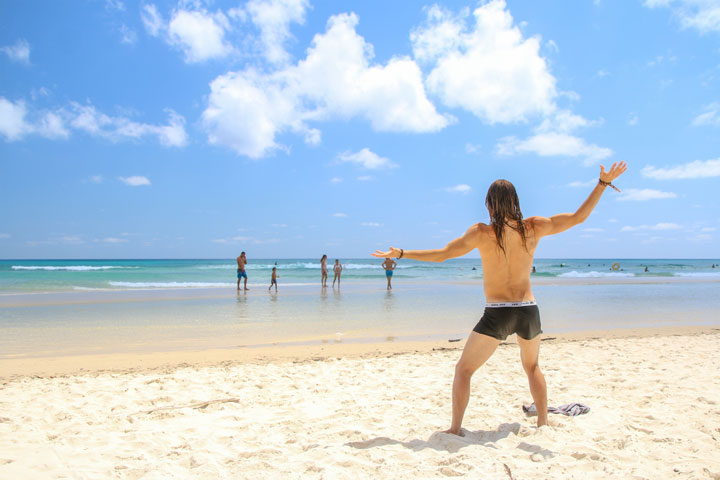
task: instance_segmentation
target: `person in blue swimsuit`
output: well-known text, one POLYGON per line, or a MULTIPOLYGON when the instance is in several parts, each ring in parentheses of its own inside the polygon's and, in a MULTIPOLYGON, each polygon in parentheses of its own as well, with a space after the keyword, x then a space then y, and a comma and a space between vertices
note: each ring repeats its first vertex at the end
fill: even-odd
POLYGON ((393 271, 396 268, 397 264, 394 260, 390 258, 386 258, 386 260, 382 263, 382 267, 384 268, 387 280, 387 290, 392 290, 391 282, 393 271))
POLYGON ((237 256, 237 290, 240 291, 240 282, 244 277, 244 290, 249 290, 247 287, 247 275, 245 269, 247 262, 246 255, 244 250, 238 258, 237 256))

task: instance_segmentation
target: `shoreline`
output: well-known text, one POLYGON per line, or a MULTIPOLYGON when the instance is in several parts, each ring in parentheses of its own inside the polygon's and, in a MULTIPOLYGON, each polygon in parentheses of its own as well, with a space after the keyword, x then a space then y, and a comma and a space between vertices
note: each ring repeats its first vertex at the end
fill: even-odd
MULTIPOLYGON (((26 377, 49 377, 112 373, 134 373, 172 370, 185 367, 200 368, 246 364, 262 364, 303 363, 345 358, 351 359, 378 358, 409 354, 426 354, 437 351, 455 350, 459 354, 468 335, 463 338, 454 339, 415 341, 396 341, 389 337, 382 341, 362 341, 344 340, 338 341, 284 342, 238 346, 234 348, 213 348, 201 350, 177 350, 136 353, 96 353, 77 355, 43 356, 0 360, 0 380, 4 382, 14 381, 26 377)), ((720 323, 715 325, 698 326, 653 327, 601 330, 589 330, 544 334, 543 345, 601 339, 621 339, 678 336, 720 335, 720 323)), ((516 344, 516 339, 513 335, 500 345, 516 344)))
MULTIPOLYGON (((41 306, 139 302, 227 298, 236 297, 241 294, 245 296, 268 296, 267 285, 263 284, 249 284, 251 288, 249 293, 238 292, 232 287, 207 287, 115 288, 45 291, 8 291, 0 292, 0 308, 11 308, 41 306)), ((531 277, 532 286, 582 286, 605 285, 651 285, 674 284, 720 283, 720 274, 716 277, 711 275, 707 276, 605 277, 531 277)), ((298 283, 280 284, 281 292, 277 295, 311 295, 321 293, 319 282, 314 283, 298 283)), ((358 286, 365 291, 385 291, 384 277, 376 281, 364 280, 360 281, 344 280, 343 284, 351 289, 358 286)), ((434 284, 441 285, 476 286, 482 290, 482 277, 469 280, 434 280, 434 284)), ((413 279, 404 279, 399 275, 395 280, 396 291, 401 292, 404 285, 413 288, 427 285, 428 281, 420 281, 413 279)), ((327 292, 335 291, 332 287, 327 287, 327 292)))

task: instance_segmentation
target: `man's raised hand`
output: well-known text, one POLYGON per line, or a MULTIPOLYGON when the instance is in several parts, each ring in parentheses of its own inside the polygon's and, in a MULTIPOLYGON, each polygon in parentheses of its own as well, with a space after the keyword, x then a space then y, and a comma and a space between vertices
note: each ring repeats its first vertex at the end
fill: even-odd
POLYGON ((601 170, 600 175, 600 179, 601 181, 610 183, 617 178, 623 173, 627 170, 627 163, 623 161, 618 164, 617 162, 613 163, 609 171, 606 172, 604 166, 600 165, 601 170))

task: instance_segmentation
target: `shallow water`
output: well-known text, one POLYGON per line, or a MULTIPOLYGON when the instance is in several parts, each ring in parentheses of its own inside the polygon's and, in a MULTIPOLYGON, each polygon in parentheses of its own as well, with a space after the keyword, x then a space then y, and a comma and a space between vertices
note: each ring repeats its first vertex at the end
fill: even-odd
MULTIPOLYGON (((322 289, 317 285, 280 286, 279 293, 269 293, 265 287, 252 288, 249 292, 236 294, 233 288, 121 290, 0 295, 0 358, 70 354, 235 348, 243 346, 289 342, 310 342, 384 341, 447 338, 464 338, 478 321, 484 308, 481 279, 447 282, 417 282, 395 278, 392 292, 385 291, 383 278, 375 282, 347 282, 339 289, 322 289)), ((580 281, 564 278, 540 278, 535 281, 534 292, 540 307, 543 328, 546 334, 583 330, 647 327, 720 324, 720 281, 701 278, 674 278, 638 279, 585 278, 580 281)))

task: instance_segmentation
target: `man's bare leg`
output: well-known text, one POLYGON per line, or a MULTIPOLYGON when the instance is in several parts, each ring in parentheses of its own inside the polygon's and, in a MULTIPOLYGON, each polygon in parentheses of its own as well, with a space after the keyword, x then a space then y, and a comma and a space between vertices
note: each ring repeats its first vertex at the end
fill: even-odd
POLYGON ((487 361, 494 352, 500 342, 498 339, 485 335, 472 331, 466 343, 460 359, 456 365, 452 394, 452 421, 450 429, 444 432, 459 435, 464 414, 469 401, 471 378, 475 371, 487 361))
POLYGON ((247 277, 245 277, 244 280, 244 290, 250 290, 247 287, 247 277))
POLYGON ((521 361, 528 378, 530 391, 534 401, 538 413, 537 426, 547 425, 548 421, 547 416, 547 390, 544 376, 540 369, 538 363, 541 335, 537 335, 533 340, 526 340, 518 336, 517 340, 521 350, 521 361))

